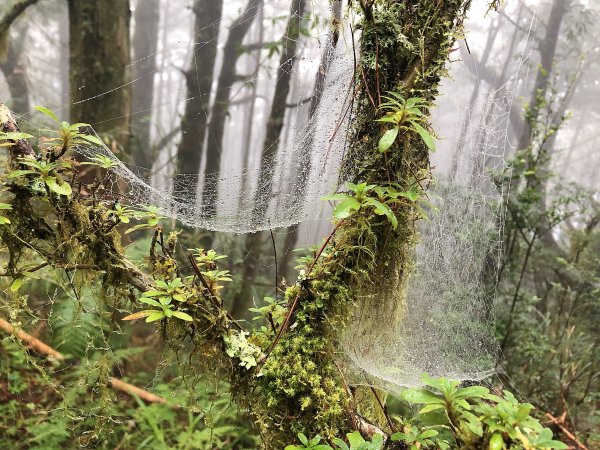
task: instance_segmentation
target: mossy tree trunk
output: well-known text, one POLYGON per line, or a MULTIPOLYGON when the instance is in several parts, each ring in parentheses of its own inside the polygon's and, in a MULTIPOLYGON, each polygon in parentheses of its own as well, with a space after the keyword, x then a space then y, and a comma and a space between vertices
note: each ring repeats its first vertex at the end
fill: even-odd
POLYGON ((131 80, 127 68, 130 62, 130 44, 129 31, 130 13, 128 0, 113 0, 91 1, 68 0, 69 14, 70 83, 72 95, 72 102, 70 114, 71 122, 79 122, 84 121, 91 124, 98 133, 110 135, 111 139, 122 149, 128 153, 131 99, 130 89, 127 83, 131 80))
POLYGON ((154 91, 154 80, 157 69, 156 58, 159 31, 160 11, 160 0, 138 0, 134 14, 135 26, 133 37, 133 52, 136 63, 135 67, 134 79, 137 80, 133 86, 132 103, 132 130, 134 138, 133 153, 133 162, 139 166, 149 168, 152 164, 152 156, 150 136, 150 128, 152 116, 152 110, 154 91))
MULTIPOLYGON (((361 293, 380 290, 379 285, 389 285, 388 279, 399 276, 401 285, 405 282, 412 264, 411 255, 416 244, 415 225, 420 216, 411 205, 401 205, 394 210, 400 225, 394 230, 387 218, 362 211, 337 224, 334 238, 330 239, 317 263, 306 271, 306 281, 287 290, 286 295, 290 305, 289 319, 283 325, 280 339, 271 345, 259 379, 261 396, 253 402, 252 408, 271 448, 293 440, 296 431, 330 437, 357 428, 366 433, 374 431, 357 412, 356 400, 345 385, 336 361, 336 354, 339 350, 338 341, 353 304, 361 301, 361 293)), ((416 133, 402 133, 386 155, 378 152, 376 144, 387 128, 374 122, 381 114, 377 107, 381 95, 388 91, 400 92, 405 98, 420 97, 431 103, 435 100, 439 81, 445 74, 445 67, 452 44, 457 37, 470 2, 462 0, 432 2, 428 0, 396 1, 389 0, 380 2, 366 1, 359 2, 363 13, 359 68, 356 82, 350 147, 345 160, 345 167, 352 181, 388 186, 392 181, 406 186, 429 174, 429 150, 416 133)))

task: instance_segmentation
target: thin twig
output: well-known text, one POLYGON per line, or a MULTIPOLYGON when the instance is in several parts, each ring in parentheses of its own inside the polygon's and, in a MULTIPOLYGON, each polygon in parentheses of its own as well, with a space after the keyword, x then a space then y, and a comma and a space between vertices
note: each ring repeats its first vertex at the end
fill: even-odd
POLYGON ((546 418, 547 416, 552 423, 559 427, 564 434, 577 445, 579 449, 584 450, 590 450, 573 434, 556 418, 550 413, 546 413, 546 418))
MULTIPOLYGON (((15 336, 29 346, 40 355, 49 356, 59 361, 65 361, 66 357, 61 353, 40 340, 21 330, 18 330, 8 322, 0 317, 0 329, 10 334, 15 336)), ((171 404, 165 399, 159 396, 144 390, 131 384, 127 383, 116 377, 110 377, 110 384, 114 389, 128 394, 136 396, 150 403, 158 403, 167 405, 175 409, 180 409, 180 405, 171 404)))

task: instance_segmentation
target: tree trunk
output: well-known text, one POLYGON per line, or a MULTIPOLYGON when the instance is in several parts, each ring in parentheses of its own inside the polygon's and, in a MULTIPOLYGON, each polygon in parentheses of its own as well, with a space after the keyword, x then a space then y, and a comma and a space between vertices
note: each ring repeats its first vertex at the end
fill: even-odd
POLYGON ((18 114, 26 114, 30 112, 29 92, 29 88, 26 76, 26 67, 21 58, 25 40, 26 29, 21 29, 18 34, 14 34, 8 38, 6 59, 0 62, 0 69, 3 73, 10 92, 11 102, 11 109, 18 114))
MULTIPOLYGON (((278 273, 281 278, 285 278, 289 271, 290 264, 293 256, 293 251, 297 246, 299 234, 299 224, 288 227, 288 233, 284 242, 283 251, 278 262, 278 273)), ((322 97, 325 79, 329 67, 330 61, 324 53, 316 76, 313 95, 310 102, 309 111, 309 118, 315 114, 322 97)), ((333 21, 331 33, 329 33, 327 46, 336 47, 339 37, 339 32, 338 23, 340 23, 342 18, 342 0, 332 0, 332 13, 333 21)), ((300 182, 296 190, 297 202, 302 202, 305 194, 306 184, 308 177, 299 179, 300 182)), ((304 154, 299 157, 307 163, 306 173, 310 175, 311 167, 311 159, 308 154, 304 154)), ((305 146, 304 151, 308 152, 312 151, 312 140, 315 136, 311 134, 311 141, 305 146)))
MULTIPOLYGON (((281 131, 283 127, 292 73, 296 59, 297 43, 300 37, 300 26, 307 0, 293 0, 290 9, 290 13, 285 33, 281 41, 283 46, 276 78, 276 84, 271 106, 271 110, 266 130, 266 135, 262 150, 258 183, 252 202, 253 208, 252 212, 253 220, 259 221, 263 219, 272 197, 273 181, 276 159, 281 131)), ((251 286, 256 277, 258 266, 262 257, 261 244, 263 240, 261 232, 247 234, 245 242, 245 252, 247 256, 244 266, 241 287, 233 301, 232 312, 234 316, 245 310, 252 298, 251 286)))
POLYGON ((218 179, 221 163, 221 148, 229 105, 229 97, 232 85, 237 81, 236 72, 236 63, 240 55, 240 50, 244 39, 253 22, 259 8, 264 4, 264 0, 249 0, 243 12, 231 25, 228 37, 223 50, 223 62, 217 86, 210 123, 208 127, 206 162, 204 173, 205 186, 202 197, 203 215, 212 216, 216 213, 217 193, 206 188, 207 177, 218 179))
MULTIPOLYGON (((334 231, 322 246, 324 256, 306 267, 304 281, 288 289, 286 296, 291 305, 287 318, 279 329, 278 336, 268 350, 266 362, 262 365, 258 391, 268 393, 267 398, 257 399, 250 409, 258 416, 269 448, 280 448, 282 442, 290 442, 294 435, 292 428, 302 429, 308 435, 320 434, 326 438, 356 429, 372 435, 374 429, 365 425, 363 418, 356 415, 353 397, 345 386, 336 361, 339 350, 338 340, 354 305, 369 308, 375 317, 384 309, 395 311, 403 307, 402 293, 411 271, 414 248, 418 240, 416 226, 419 215, 414 206, 401 204, 393 206, 398 225, 395 229, 386 218, 365 210, 342 221, 337 221, 334 231), (380 305, 386 297, 399 303, 380 305), (395 294, 385 296, 386 289, 392 289, 395 294)), ((421 97, 432 103, 437 95, 437 86, 444 72, 449 52, 470 1, 446 1, 414 0, 409 2, 392 1, 376 2, 359 2, 365 16, 361 23, 360 64, 356 81, 350 141, 343 165, 353 182, 385 186, 392 182, 409 183, 414 174, 429 171, 429 150, 415 133, 403 133, 385 155, 377 151, 377 143, 388 127, 375 122, 382 114, 370 100, 370 93, 398 92, 406 97, 421 97), (394 38, 399 29, 412 46, 394 38), (424 52, 415 54, 411 48, 422 48, 424 52)))
POLYGON ((129 27, 130 12, 128 0, 79 1, 69 0, 69 17, 70 83, 72 94, 72 104, 70 114, 72 123, 84 121, 91 124, 97 132, 108 135, 128 154, 131 98, 128 83, 130 79, 127 68, 130 62, 130 50, 129 27))
MULTIPOLYGON (((544 98, 547 92, 549 75, 552 71, 562 21, 565 16, 570 0, 554 0, 546 28, 546 32, 544 37, 540 42, 540 62, 529 104, 532 115, 537 115, 537 110, 538 98, 544 98)), ((532 130, 528 123, 525 123, 524 128, 521 134, 518 144, 517 149, 521 150, 525 148, 529 145, 531 140, 532 130)))
MULTIPOLYGON (((199 175, 203 147, 210 108, 210 96, 213 79, 213 73, 216 57, 223 2, 222 0, 196 0, 193 5, 193 12, 195 17, 193 54, 189 69, 184 73, 187 85, 187 99, 184 115, 181 121, 181 129, 182 135, 177 154, 177 172, 199 175)), ((190 194, 194 199, 196 190, 194 185, 190 190, 190 194)))
POLYGON ((60 6, 58 19, 59 25, 59 31, 58 35, 59 39, 60 65, 60 88, 61 96, 60 100, 61 106, 59 118, 68 121, 70 117, 70 107, 71 99, 69 79, 70 74, 69 53, 69 18, 67 6, 66 4, 60 6))
POLYGON ((156 55, 159 31, 160 9, 160 0, 138 0, 134 14, 133 52, 135 61, 133 78, 136 80, 133 86, 132 107, 132 131, 134 139, 133 152, 133 161, 136 165, 147 168, 151 167, 152 159, 150 131, 154 90, 154 80, 157 70, 156 55))

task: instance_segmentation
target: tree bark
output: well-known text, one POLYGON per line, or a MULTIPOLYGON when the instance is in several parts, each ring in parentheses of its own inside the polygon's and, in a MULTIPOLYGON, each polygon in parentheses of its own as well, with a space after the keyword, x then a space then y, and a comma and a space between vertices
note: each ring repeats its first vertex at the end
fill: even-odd
MULTIPOLYGON (((532 114, 537 114, 537 99, 545 97, 548 86, 549 75, 552 71, 562 21, 567 11, 570 0, 554 0, 546 28, 546 32, 544 37, 540 42, 540 62, 535 81, 531 97, 529 102, 529 106, 532 110, 532 114)), ((528 123, 526 123, 519 139, 517 149, 525 149, 530 143, 532 134, 532 130, 528 123)))
MULTIPOLYGON (((266 135, 261 155, 258 184, 252 202, 253 207, 252 212, 253 220, 259 221, 263 219, 272 197, 273 181, 276 159, 281 131, 283 127, 292 73, 296 59, 297 42, 300 37, 300 26, 307 0, 293 0, 285 33, 281 41, 283 46, 276 78, 276 84, 271 106, 271 110, 266 130, 266 135)), ((241 311, 245 311, 252 297, 251 292, 251 286, 256 277, 258 265, 262 256, 261 245, 263 232, 248 233, 245 242, 245 252, 247 256, 242 277, 242 286, 234 298, 232 306, 232 314, 236 317, 241 311)))
MULTIPOLYGON (((299 224, 288 227, 288 232, 285 239, 282 253, 278 262, 278 273, 281 278, 285 278, 288 274, 293 255, 293 251, 297 246, 299 234, 299 224)), ((314 115, 321 101, 324 87, 325 78, 329 68, 330 61, 325 53, 323 54, 316 77, 314 89, 309 108, 309 118, 314 115)), ((342 17, 342 0, 332 0, 332 29, 329 34, 327 44, 325 48, 336 47, 339 37, 339 30, 338 25, 341 21, 342 17)), ((299 180, 300 182, 296 190, 297 202, 302 202, 305 194, 307 177, 299 180)), ((306 172, 310 177, 311 167, 311 159, 309 154, 303 154, 299 156, 307 165, 306 172)), ((312 151, 312 139, 315 139, 313 134, 310 141, 306 146, 304 152, 308 152, 312 151)))
POLYGON ((133 50, 135 63, 133 76, 134 80, 132 100, 132 130, 134 138, 133 153, 133 163, 139 166, 147 168, 151 167, 152 159, 150 132, 154 91, 154 79, 157 71, 156 54, 158 42, 160 13, 160 0, 138 0, 134 14, 133 50))
POLYGON ((229 105, 229 98, 232 85, 236 82, 236 63, 239 57, 242 43, 253 22, 259 8, 264 4, 264 0, 249 0, 243 12, 231 25, 228 37, 223 50, 223 63, 217 86, 210 123, 208 127, 206 161, 204 176, 205 188, 202 195, 202 209, 204 215, 213 216, 216 212, 217 193, 206 188, 207 177, 218 179, 221 165, 221 148, 229 105))
MULTIPOLYGON (((184 114, 181 121, 181 129, 182 135, 177 154, 177 172, 199 175, 202 153, 210 108, 210 96, 213 79, 213 71, 216 59, 217 49, 223 2, 222 0, 195 0, 192 9, 195 17, 193 54, 189 69, 184 73, 187 85, 187 100, 184 114)), ((194 185, 190 190, 194 198, 196 190, 194 185)))
POLYGON ((127 84, 130 80, 127 68, 130 62, 130 50, 129 27, 130 12, 128 0, 79 1, 69 0, 69 20, 70 82, 72 94, 72 104, 70 114, 72 123, 84 121, 91 124, 98 133, 108 134, 128 154, 131 98, 130 89, 127 84))
POLYGON ((25 114, 30 111, 29 92, 29 87, 26 75, 26 67, 21 58, 23 51, 27 29, 21 29, 18 33, 8 38, 6 59, 0 62, 0 69, 3 73, 10 92, 11 102, 11 109, 18 114, 25 114))
POLYGON ((39 0, 19 0, 12 4, 0 19, 0 62, 4 61, 8 52, 8 46, 10 27, 15 20, 30 6, 35 4, 39 0))

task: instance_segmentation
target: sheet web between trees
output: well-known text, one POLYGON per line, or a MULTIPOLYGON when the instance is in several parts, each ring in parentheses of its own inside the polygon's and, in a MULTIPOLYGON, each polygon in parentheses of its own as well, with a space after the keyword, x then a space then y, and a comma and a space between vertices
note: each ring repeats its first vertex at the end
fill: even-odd
MULTIPOLYGON (((480 96, 479 106, 463 120, 479 124, 469 128, 458 142, 454 162, 448 174, 439 174, 428 190, 430 205, 424 205, 430 218, 420 223, 420 243, 415 254, 415 265, 406 289, 401 289, 403 273, 376 289, 361 304, 343 336, 340 349, 351 373, 351 381, 392 390, 418 384, 423 373, 457 379, 482 379, 494 372, 496 350, 493 334, 494 278, 501 252, 503 212, 500 192, 490 182, 490 169, 503 167, 507 152, 506 131, 518 73, 526 57, 524 52, 511 82, 480 96)), ((317 80, 310 98, 301 88, 293 89, 286 102, 297 107, 288 108, 286 119, 291 125, 286 137, 282 136, 274 158, 264 162, 256 153, 246 166, 240 163, 244 149, 221 148, 222 157, 220 173, 177 174, 168 152, 150 169, 125 163, 107 146, 82 147, 75 150, 88 160, 102 155, 112 163, 103 181, 105 200, 137 208, 147 205, 157 206, 161 214, 190 227, 238 234, 283 227, 322 217, 326 204, 320 197, 343 188, 344 174, 339 173, 351 122, 356 56, 359 52, 344 8, 336 46, 325 37, 331 32, 329 13, 324 8, 319 26, 298 40, 298 61, 292 71, 297 87, 309 80, 317 80), (204 200, 213 198, 216 210, 207 210, 204 200), (270 182, 259 183, 262 171, 270 182)), ((268 66, 258 71, 251 81, 273 83, 277 67, 268 66)), ((265 126, 268 110, 252 122, 252 127, 265 126)), ((201 94, 209 100, 217 93, 212 91, 201 94)))
MULTIPOLYGON (((516 150, 508 138, 512 111, 520 85, 529 75, 529 58, 533 43, 532 33, 536 23, 534 14, 526 39, 506 81, 485 91, 478 85, 477 96, 468 109, 461 101, 461 114, 455 114, 452 126, 457 130, 450 155, 431 154, 433 179, 428 187, 426 202, 422 203, 426 217, 418 224, 419 241, 414 254, 414 267, 409 275, 398 273, 369 290, 357 303, 353 319, 345 330, 341 346, 350 382, 397 392, 403 388, 423 385, 423 375, 459 380, 482 381, 495 373, 499 350, 495 330, 494 306, 499 272, 502 265, 504 234, 505 197, 511 185, 501 184, 494 175, 506 170, 506 159, 516 150)), ((457 83, 449 78, 442 83, 442 93, 451 96, 457 92, 457 83)), ((435 130, 444 139, 444 128, 435 130)))

